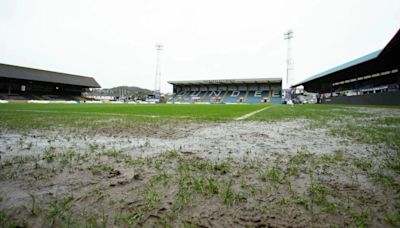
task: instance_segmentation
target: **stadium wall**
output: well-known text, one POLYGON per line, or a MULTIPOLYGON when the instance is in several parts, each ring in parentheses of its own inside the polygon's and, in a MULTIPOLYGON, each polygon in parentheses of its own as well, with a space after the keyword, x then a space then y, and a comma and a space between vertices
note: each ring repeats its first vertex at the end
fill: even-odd
POLYGON ((395 106, 400 105, 400 91, 395 91, 397 92, 388 92, 382 93, 368 94, 356 96, 342 96, 326 98, 322 100, 322 103, 331 104, 344 104, 365 105, 391 105, 395 106))

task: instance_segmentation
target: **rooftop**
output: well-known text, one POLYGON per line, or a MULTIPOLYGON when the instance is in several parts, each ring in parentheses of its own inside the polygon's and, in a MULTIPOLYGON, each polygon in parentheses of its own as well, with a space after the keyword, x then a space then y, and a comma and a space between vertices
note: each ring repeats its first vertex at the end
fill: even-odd
POLYGON ((101 87, 94 78, 90 77, 63 73, 51 71, 37 69, 18 66, 5 64, 0 64, 0 77, 25 80, 46 82, 63 84, 80 86, 94 88, 99 88, 101 87))
POLYGON ((200 80, 191 80, 173 81, 169 81, 167 82, 173 85, 199 85, 220 84, 245 84, 266 83, 278 83, 282 82, 282 78, 248 78, 244 79, 220 79, 200 80))
POLYGON ((358 58, 345 63, 327 70, 312 76, 292 86, 293 87, 295 87, 309 82, 320 78, 328 76, 332 76, 336 73, 342 71, 352 68, 354 66, 360 65, 369 61, 374 61, 381 58, 388 56, 393 56, 391 57, 398 55, 398 51, 400 47, 400 30, 398 30, 396 34, 394 36, 384 48, 373 52, 358 58))
POLYGON ((383 50, 380 50, 376 51, 358 58, 345 63, 327 70, 312 76, 292 86, 298 86, 310 81, 323 77, 328 75, 345 69, 368 61, 374 59, 379 56, 379 55, 382 51, 383 50))

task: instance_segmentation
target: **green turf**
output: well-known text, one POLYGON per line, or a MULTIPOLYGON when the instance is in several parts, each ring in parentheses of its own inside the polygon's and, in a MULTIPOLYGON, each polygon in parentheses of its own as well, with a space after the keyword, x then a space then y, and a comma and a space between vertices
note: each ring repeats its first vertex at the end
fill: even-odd
POLYGON ((133 124, 147 124, 170 123, 186 121, 229 121, 246 114, 262 108, 268 105, 168 105, 164 104, 148 105, 105 104, 30 104, 13 103, 9 104, 0 104, 0 127, 11 129, 24 128, 28 129, 37 128, 44 128, 58 126, 62 126, 86 128, 112 127, 127 127, 133 124))
POLYGON ((363 111, 363 109, 380 108, 394 108, 385 106, 367 106, 333 105, 297 105, 293 106, 287 105, 278 105, 261 112, 259 112, 247 120, 260 121, 270 121, 274 122, 286 120, 292 121, 311 120, 309 128, 327 128, 332 136, 345 137, 351 138, 359 142, 370 144, 385 144, 394 149, 400 150, 400 116, 387 117, 383 117, 378 114, 373 112, 363 111))
MULTIPOLYGON (((86 222, 86 226, 99 226, 95 218, 108 218, 107 210, 120 211, 120 215, 114 217, 114 225, 122 225, 121 213, 128 201, 114 197, 107 201, 101 201, 104 196, 119 196, 110 189, 126 189, 132 185, 138 200, 129 198, 129 202, 146 202, 138 206, 139 212, 130 211, 126 218, 139 219, 156 211, 165 210, 166 200, 174 212, 165 215, 173 220, 185 215, 182 211, 201 203, 201 207, 211 202, 215 208, 222 206, 230 211, 246 207, 248 202, 256 202, 254 213, 258 217, 260 212, 270 218, 290 207, 301 212, 303 217, 312 221, 311 226, 319 226, 312 219, 325 217, 340 218, 338 226, 343 225, 341 218, 348 219, 346 224, 363 227, 374 224, 370 218, 383 220, 394 227, 399 224, 398 195, 399 191, 398 175, 400 171, 400 116, 398 110, 371 109, 377 106, 367 107, 340 105, 152 105, 92 104, 15 104, 0 104, 0 132, 7 131, 21 135, 17 146, 6 148, 16 155, 14 160, 6 160, 1 163, 3 182, 18 181, 41 184, 48 179, 78 172, 75 176, 89 174, 105 181, 100 183, 102 187, 81 191, 74 189, 74 194, 62 198, 57 195, 50 202, 40 199, 35 202, 35 192, 29 193, 32 202, 25 201, 22 211, 30 212, 29 217, 18 208, 0 211, 0 222, 12 227, 27 226, 22 219, 35 222, 51 220, 49 226, 56 226, 53 221, 59 220, 60 225, 75 221, 75 226, 85 226, 78 221, 93 217, 94 224, 86 222), (244 120, 254 121, 268 131, 271 125, 290 124, 297 127, 294 131, 311 131, 316 138, 315 145, 323 149, 320 145, 334 137, 350 147, 354 141, 374 145, 370 151, 354 156, 340 146, 332 153, 321 151, 322 156, 308 152, 306 148, 299 148, 297 154, 276 152, 266 147, 266 153, 271 152, 271 156, 253 159, 233 160, 217 163, 185 153, 180 149, 167 152, 159 156, 133 159, 129 146, 126 153, 120 150, 99 147, 101 140, 89 145, 90 150, 85 157, 73 147, 65 151, 63 142, 53 140, 54 134, 46 134, 46 129, 53 129, 56 137, 62 133, 68 141, 80 137, 84 138, 90 134, 93 138, 100 136, 116 137, 116 145, 121 143, 120 132, 128 141, 138 136, 157 137, 157 131, 167 131, 176 127, 178 123, 196 122, 195 127, 204 122, 206 127, 218 122, 226 122, 264 107, 268 108, 244 120), (29 134, 34 137, 42 130, 38 137, 48 137, 49 148, 44 151, 43 155, 22 157, 19 151, 26 153, 35 143, 25 147, 24 136, 29 134), (386 204, 373 198, 364 186, 373 186, 371 191, 386 195, 381 199, 392 202, 389 210, 386 204), (87 208, 85 203, 103 208, 105 204, 112 205, 98 216, 96 211, 79 211, 79 208, 87 208), (124 173, 113 181, 109 175, 121 170, 134 173, 124 173), (265 194, 273 196, 273 200, 265 201, 265 194), (156 128, 164 123, 169 128, 156 128), (299 179, 302 186, 297 186, 299 179), (136 134, 129 135, 130 130, 136 134), (368 181, 371 177, 372 185, 368 181)), ((236 122, 234 127, 246 127, 246 123, 236 122)), ((152 147, 146 140, 143 151, 152 147)), ((132 226, 132 220, 126 219, 126 224, 132 226)), ((178 130, 191 124, 179 126, 178 130)), ((253 141, 247 136, 242 139, 253 141)), ((286 135, 291 132, 278 132, 286 135)), ((265 141, 270 140, 266 133, 265 141)), ((167 222, 162 216, 158 219, 167 222)))
POLYGON ((228 119, 243 115, 259 109, 267 105, 169 105, 165 104, 145 105, 111 104, 24 104, 12 103, 10 104, 6 104, 0 105, 0 111, 29 111, 36 112, 40 111, 57 113, 55 112, 65 113, 66 115, 78 113, 82 113, 86 115, 95 114, 93 115, 106 114, 111 114, 139 116, 149 116, 189 118, 197 118, 206 120, 209 119, 228 119))
POLYGON ((319 105, 312 104, 307 105, 277 105, 265 111, 259 113, 249 118, 249 120, 264 121, 276 121, 296 119, 306 119, 322 121, 322 122, 338 118, 339 119, 345 116, 368 116, 369 114, 359 112, 351 106, 341 105, 337 105, 317 104, 319 105))
MULTIPOLYGON (((328 128, 332 135, 346 136, 365 143, 384 143, 400 149, 400 116, 382 118, 372 112, 364 112, 359 110, 360 106, 338 105, 242 105, 169 105, 165 104, 147 105, 105 104, 38 104, 12 103, 10 104, 0 104, 0 129, 36 129, 66 127, 91 130, 92 129, 128 129, 140 125, 174 124, 189 121, 207 122, 218 121, 233 121, 238 117, 266 107, 268 108, 246 119, 245 121, 267 121, 271 122, 289 120, 300 121, 304 119, 311 120, 310 125, 315 128, 328 128), (369 118, 369 122, 364 121, 369 118)), ((374 108, 374 106, 360 108, 367 109, 374 108)))

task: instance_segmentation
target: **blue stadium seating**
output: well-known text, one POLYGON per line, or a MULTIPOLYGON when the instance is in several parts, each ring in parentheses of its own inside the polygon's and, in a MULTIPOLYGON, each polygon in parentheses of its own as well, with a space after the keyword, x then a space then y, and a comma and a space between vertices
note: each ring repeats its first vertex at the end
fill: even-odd
POLYGON ((205 94, 202 99, 203 102, 207 102, 214 103, 213 98, 218 97, 222 98, 224 96, 225 92, 226 91, 207 91, 209 92, 205 92, 205 94))
POLYGON ((282 98, 280 97, 272 97, 269 103, 272 104, 281 104, 282 102, 282 98))
MULTIPOLYGON (((239 103, 258 104, 263 103, 264 99, 267 98, 269 99, 269 91, 249 91, 246 98, 247 91, 204 91, 200 92, 181 92, 177 94, 173 94, 169 100, 170 102, 193 103, 197 102, 212 103, 225 103, 229 104, 235 103, 239 103), (213 100, 218 97, 222 100, 213 100), (243 98, 242 102, 239 98, 243 98)), ((281 97, 277 96, 271 98, 267 103, 276 104, 281 104, 281 97)))
POLYGON ((262 100, 263 102, 264 98, 268 98, 268 91, 249 91, 247 98, 247 103, 251 104, 255 104, 262 103, 262 100))
POLYGON ((177 94, 173 94, 169 99, 169 102, 180 102, 185 103, 204 102, 205 99, 205 101, 208 102, 210 101, 210 98, 207 98, 208 93, 203 91, 202 92, 198 91, 199 92, 181 92, 177 94))
POLYGON ((239 103, 239 100, 240 98, 245 96, 246 91, 228 91, 228 92, 224 98, 223 102, 226 103, 239 103))

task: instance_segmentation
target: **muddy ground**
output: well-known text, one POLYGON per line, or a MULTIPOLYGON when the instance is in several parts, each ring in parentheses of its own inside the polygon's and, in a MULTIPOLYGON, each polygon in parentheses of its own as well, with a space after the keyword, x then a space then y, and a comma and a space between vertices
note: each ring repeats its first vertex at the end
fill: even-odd
MULTIPOLYGON (((187 227, 319 227, 368 226, 375 227, 396 226, 400 224, 399 197, 400 174, 386 166, 388 157, 398 153, 397 149, 384 144, 366 144, 348 137, 335 134, 335 130, 355 121, 350 118, 339 123, 333 121, 326 125, 303 119, 274 122, 260 122, 244 121, 170 124, 166 123, 157 127, 141 125, 129 130, 117 129, 111 130, 99 129, 90 133, 62 127, 56 129, 24 131, 1 129, 0 134, 0 226, 56 227, 65 226, 107 227, 158 226, 187 227)), ((363 108, 359 112, 369 112, 386 117, 398 117, 400 112, 363 108)), ((368 117, 363 117, 364 121, 356 120, 361 124, 368 124, 368 117)))

